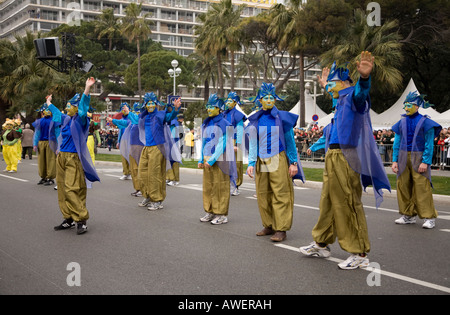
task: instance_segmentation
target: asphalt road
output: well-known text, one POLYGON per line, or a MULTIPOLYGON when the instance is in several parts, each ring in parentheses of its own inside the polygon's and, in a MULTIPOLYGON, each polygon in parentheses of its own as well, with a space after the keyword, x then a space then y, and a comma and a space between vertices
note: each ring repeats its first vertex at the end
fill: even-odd
POLYGON ((131 181, 119 180, 122 171, 120 163, 96 162, 101 181, 88 190, 87 205, 90 215, 87 234, 77 235, 75 229, 55 232, 52 227, 63 221, 57 203, 57 193, 52 186, 38 186, 37 159, 22 161, 16 174, 0 172, 0 295, 79 295, 179 295, 186 296, 207 295, 348 295, 353 294, 376 295, 421 295, 450 294, 450 198, 437 196, 435 202, 439 215, 435 230, 421 229, 422 219, 416 225, 400 226, 393 223, 399 217, 395 195, 388 192, 380 209, 376 210, 373 196, 370 192, 363 195, 372 249, 369 258, 375 270, 338 270, 337 263, 347 258, 348 254, 341 250, 337 242, 331 245, 332 257, 328 259, 308 258, 298 252, 298 248, 312 242, 311 231, 317 220, 321 187, 315 183, 299 184, 295 188, 294 223, 286 241, 274 244, 268 237, 258 237, 254 234, 262 228, 256 201, 254 183, 246 176, 239 196, 232 196, 228 224, 216 226, 198 221, 202 214, 202 178, 200 170, 182 169, 180 186, 168 188, 163 210, 150 211, 137 205, 141 199, 129 195, 133 191, 131 181))

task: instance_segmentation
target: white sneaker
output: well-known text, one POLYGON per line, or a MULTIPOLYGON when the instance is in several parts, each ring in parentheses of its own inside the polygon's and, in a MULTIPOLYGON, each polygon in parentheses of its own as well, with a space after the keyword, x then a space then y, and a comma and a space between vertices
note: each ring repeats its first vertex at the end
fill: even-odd
POLYGON ((166 183, 168 184, 166 185, 171 186, 177 186, 179 183, 176 181, 170 181, 166 183))
POLYGON ((423 222, 422 228, 429 229, 431 229, 435 227, 435 220, 434 218, 432 219, 424 219, 424 224, 423 222))
POLYGON ((417 217, 413 216, 402 215, 399 219, 395 220, 395 223, 398 224, 415 224, 416 222, 416 218, 417 217))
POLYGON ((213 213, 206 213, 202 218, 201 216, 200 221, 203 222, 208 222, 213 220, 215 216, 213 213))
POLYGON ((228 221, 227 216, 221 215, 216 215, 214 219, 211 222, 211 224, 217 225, 222 224, 226 224, 228 221))
POLYGON ((237 188, 236 188, 232 191, 231 195, 233 196, 237 196, 240 195, 239 189, 237 188))
POLYGON ((149 207, 147 209, 151 211, 158 210, 163 208, 163 204, 162 206, 161 202, 150 202, 149 207))
POLYGON ((118 179, 123 180, 130 180, 131 179, 131 175, 123 175, 118 179))
POLYGON ((367 254, 364 258, 357 254, 353 254, 347 258, 348 259, 338 264, 338 267, 341 269, 348 270, 360 268, 364 268, 368 267, 369 263, 369 260, 367 256, 367 254))
POLYGON ((302 247, 299 248, 300 252, 305 255, 309 256, 313 256, 326 258, 330 256, 331 255, 331 251, 329 247, 328 246, 324 247, 320 247, 316 242, 311 242, 310 245, 302 247))
POLYGON ((142 201, 137 204, 141 207, 144 207, 150 204, 151 202, 150 198, 147 198, 142 201))

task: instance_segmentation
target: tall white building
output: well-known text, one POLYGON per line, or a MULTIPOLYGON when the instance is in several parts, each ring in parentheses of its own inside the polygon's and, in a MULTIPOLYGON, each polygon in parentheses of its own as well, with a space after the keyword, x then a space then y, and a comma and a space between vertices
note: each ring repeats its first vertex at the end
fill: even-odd
MULTIPOLYGON (((77 23, 81 20, 88 21, 94 20, 105 8, 113 8, 117 17, 125 17, 125 7, 131 3, 142 3, 144 12, 150 12, 154 22, 151 38, 155 41, 160 42, 164 48, 174 50, 180 55, 186 57, 194 51, 194 26, 198 24, 197 20, 198 15, 207 11, 210 3, 219 1, 190 0, 58 0, 0 0, 0 38, 6 38, 14 41, 14 35, 24 35, 27 29, 36 32, 47 32, 65 23, 77 23)), ((233 0, 234 4, 247 4, 242 16, 253 16, 268 8, 278 1, 285 0, 233 0)), ((202 100, 202 87, 190 91, 179 85, 176 91, 187 101, 202 100)), ((252 92, 252 84, 245 78, 236 78, 236 92, 243 96, 250 96, 252 92)), ((225 90, 229 90, 228 82, 225 82, 225 90)))

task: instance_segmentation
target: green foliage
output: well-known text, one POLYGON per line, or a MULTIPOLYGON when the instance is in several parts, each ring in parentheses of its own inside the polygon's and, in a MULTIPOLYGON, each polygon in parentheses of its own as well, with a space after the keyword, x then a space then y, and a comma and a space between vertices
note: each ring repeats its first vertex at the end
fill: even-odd
MULTIPOLYGON (((170 77, 167 71, 171 68, 171 61, 175 59, 179 62, 179 67, 182 71, 179 77, 176 78, 176 85, 182 84, 189 87, 192 86, 193 79, 193 62, 177 54, 176 52, 162 49, 156 50, 158 46, 153 48, 147 53, 141 56, 142 86, 143 90, 148 92, 153 91, 159 91, 160 96, 165 95, 173 94, 173 78, 170 77)), ((125 81, 127 85, 133 89, 137 89, 137 59, 126 69, 125 74, 125 81)))

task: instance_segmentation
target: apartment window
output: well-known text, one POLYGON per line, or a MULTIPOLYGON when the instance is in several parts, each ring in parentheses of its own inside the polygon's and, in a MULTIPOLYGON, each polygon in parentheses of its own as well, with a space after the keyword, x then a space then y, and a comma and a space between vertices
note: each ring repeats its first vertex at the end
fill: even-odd
POLYGON ((193 13, 191 12, 179 11, 178 14, 178 20, 181 21, 193 22, 193 13))
POLYGON ((57 21, 58 19, 58 12, 54 11, 42 10, 40 14, 40 18, 44 20, 48 20, 57 21))
POLYGON ((42 5, 46 5, 50 6, 59 7, 59 0, 41 0, 40 3, 42 5))
POLYGON ((165 19, 174 20, 176 19, 176 13, 175 11, 165 10, 161 10, 161 19, 165 19))
POLYGON ((58 24, 49 23, 43 22, 41 22, 40 26, 40 30, 45 31, 49 31, 59 26, 58 24))
POLYGON ((85 1, 84 4, 84 8, 85 10, 96 11, 100 11, 100 4, 99 2, 89 1, 85 1))

